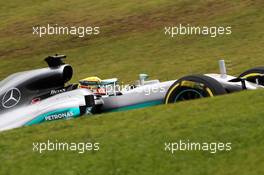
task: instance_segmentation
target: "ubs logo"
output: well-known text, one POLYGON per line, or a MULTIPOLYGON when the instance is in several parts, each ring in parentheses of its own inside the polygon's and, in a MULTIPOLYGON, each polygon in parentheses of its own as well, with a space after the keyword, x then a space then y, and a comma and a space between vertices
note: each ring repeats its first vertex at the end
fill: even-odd
POLYGON ((2 99, 2 106, 5 108, 11 108, 17 105, 19 102, 21 98, 21 91, 20 93, 19 89, 15 88, 10 89, 12 90, 7 91, 4 95, 2 99))

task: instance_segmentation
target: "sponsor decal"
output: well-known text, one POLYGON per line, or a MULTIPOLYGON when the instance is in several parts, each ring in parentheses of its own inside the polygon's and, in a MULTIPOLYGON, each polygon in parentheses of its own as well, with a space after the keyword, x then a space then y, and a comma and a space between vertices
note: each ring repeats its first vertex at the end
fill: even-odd
POLYGON ((53 114, 45 117, 46 122, 48 119, 48 121, 52 120, 56 120, 64 118, 68 119, 69 118, 74 116, 74 113, 70 111, 68 112, 66 112, 57 114, 53 114))
POLYGON ((11 90, 7 91, 4 95, 2 99, 2 105, 3 107, 9 109, 7 108, 11 108, 17 105, 19 102, 21 98, 21 94, 20 90, 16 88, 12 88, 11 90))
POLYGON ((25 126, 28 126, 40 123, 47 121, 57 120, 62 119, 67 119, 74 118, 80 116, 80 109, 78 108, 68 108, 64 109, 56 110, 46 113, 42 114, 36 117, 32 120, 26 123, 25 126))
POLYGON ((60 89, 58 90, 51 90, 50 95, 55 95, 61 93, 66 92, 66 89, 60 89))

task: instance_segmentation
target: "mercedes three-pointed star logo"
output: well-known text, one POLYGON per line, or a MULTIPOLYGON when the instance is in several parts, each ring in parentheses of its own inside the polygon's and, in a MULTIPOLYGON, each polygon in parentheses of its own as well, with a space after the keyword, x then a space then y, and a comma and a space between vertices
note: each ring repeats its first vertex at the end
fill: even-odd
POLYGON ((6 92, 2 99, 2 106, 5 108, 11 108, 17 105, 19 102, 21 98, 21 91, 20 93, 19 89, 15 88, 12 88, 12 89, 6 92))

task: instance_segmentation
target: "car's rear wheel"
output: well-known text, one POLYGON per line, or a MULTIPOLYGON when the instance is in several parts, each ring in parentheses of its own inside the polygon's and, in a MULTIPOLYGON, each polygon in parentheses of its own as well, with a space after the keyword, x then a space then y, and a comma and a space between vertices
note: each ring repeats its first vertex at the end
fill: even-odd
POLYGON ((253 68, 246 71, 242 73, 239 77, 240 78, 246 79, 248 81, 253 83, 257 83, 264 86, 264 67, 255 67, 257 68, 253 68))
POLYGON ((186 76, 178 80, 174 83, 172 85, 167 92, 164 102, 166 104, 170 103, 174 103, 182 101, 197 99, 207 97, 212 97, 217 95, 221 95, 226 93, 226 91, 222 85, 219 82, 212 78, 204 75, 192 75, 190 76, 186 76))

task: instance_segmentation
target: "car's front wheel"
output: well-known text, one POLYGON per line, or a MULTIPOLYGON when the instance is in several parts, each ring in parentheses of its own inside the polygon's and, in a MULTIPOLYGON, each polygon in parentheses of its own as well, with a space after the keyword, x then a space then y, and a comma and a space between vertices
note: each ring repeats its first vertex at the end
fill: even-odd
POLYGON ((193 75, 189 76, 186 76, 178 80, 174 83, 172 85, 167 92, 164 102, 166 104, 170 103, 174 103, 182 101, 197 99, 207 97, 212 97, 217 95, 221 95, 227 93, 223 86, 217 81, 214 79, 210 77, 203 75, 193 75))

